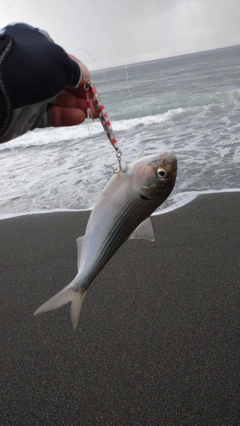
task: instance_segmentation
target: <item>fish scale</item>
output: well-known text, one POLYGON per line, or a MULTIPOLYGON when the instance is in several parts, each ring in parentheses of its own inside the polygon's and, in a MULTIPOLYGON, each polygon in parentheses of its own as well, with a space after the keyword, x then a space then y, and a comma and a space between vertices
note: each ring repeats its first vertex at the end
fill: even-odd
MULTIPOLYGON (((106 264, 110 256, 112 257, 117 250, 135 229, 138 223, 142 221, 142 212, 140 208, 141 203, 133 201, 126 209, 123 208, 119 213, 113 225, 109 230, 102 242, 101 247, 99 247, 100 255, 95 263, 91 265, 91 270, 88 277, 84 276, 84 283, 86 283, 89 279, 93 280, 95 277, 106 264), (130 219, 134 217, 134 221, 130 219), (140 215, 136 215, 137 212, 140 215)), ((91 242, 94 244, 94 241, 91 242)))

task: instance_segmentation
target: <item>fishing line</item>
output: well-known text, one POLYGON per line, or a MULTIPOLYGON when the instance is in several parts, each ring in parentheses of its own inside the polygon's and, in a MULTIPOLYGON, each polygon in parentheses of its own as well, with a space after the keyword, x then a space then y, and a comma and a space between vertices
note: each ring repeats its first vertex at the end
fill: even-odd
MULTIPOLYGON (((81 50, 87 53, 92 59, 95 63, 99 69, 101 73, 104 77, 107 83, 108 87, 110 87, 110 84, 108 79, 105 73, 100 65, 94 57, 88 50, 81 48, 77 49, 72 53, 78 52, 76 51, 81 50)), ((92 125, 88 124, 88 133, 90 137, 92 133, 92 131, 91 126, 92 125)), ((110 112, 111 116, 113 112, 115 109, 119 107, 120 103, 110 110, 110 112)))
MULTIPOLYGON (((87 108, 87 118, 93 119, 90 105, 90 101, 89 92, 91 92, 92 98, 97 112, 106 134, 109 140, 116 151, 116 154, 119 166, 118 172, 113 169, 114 173, 119 173, 122 169, 121 161, 122 153, 118 146, 117 140, 114 135, 110 120, 105 108, 101 101, 97 90, 93 83, 89 81, 89 83, 84 86, 86 92, 87 108)), ((74 53, 80 50, 86 52, 93 60, 97 65, 101 71, 109 86, 109 82, 107 77, 103 70, 91 53, 85 49, 79 48, 74 51, 74 53)), ((126 81, 128 92, 129 97, 132 99, 129 86, 128 71, 128 61, 127 63, 128 55, 126 58, 125 73, 126 71, 126 81)), ((89 134, 91 133, 89 127, 89 134)))
MULTIPOLYGON (((129 51, 126 57, 125 66, 125 72, 126 84, 129 98, 132 100, 133 100, 130 90, 129 82, 128 71, 128 59, 129 51)), ((111 114, 119 107, 119 105, 123 104, 123 101, 121 102, 112 109, 111 114)))
MULTIPOLYGON (((93 55, 87 50, 83 48, 78 48, 72 53, 74 53, 80 50, 83 51, 89 55, 95 63, 101 72, 105 79, 109 87, 110 85, 109 81, 108 79, 102 68, 93 55)), ((130 90, 129 82, 128 67, 128 59, 129 51, 126 56, 125 67, 126 82, 128 94, 129 98, 133 99, 130 90)), ((110 112, 111 114, 124 102, 121 102, 113 108, 110 112)))
MULTIPOLYGON (((110 87, 109 79, 108 79, 106 74, 104 72, 102 68, 93 55, 87 50, 82 48, 80 48, 76 49, 73 53, 74 53, 80 50, 83 51, 89 55, 95 63, 104 77, 106 81, 108 86, 110 87)), ((113 110, 111 110, 110 112, 112 115, 113 110)), ((91 130, 89 130, 90 132, 91 134, 91 130)), ((115 111, 115 108, 114 109, 115 111)))
POLYGON ((1 16, 0 17, 1 20, 3 17, 9 9, 13 4, 15 1, 16 0, 12 0, 12 1, 9 5, 5 10, 1 16))
POLYGON ((128 92, 130 98, 132 99, 132 95, 131 95, 129 86, 128 71, 128 59, 129 51, 126 57, 126 67, 125 65, 126 71, 125 70, 126 74, 126 80, 128 92))
POLYGON ((90 56, 97 66, 101 72, 108 84, 109 86, 109 81, 106 75, 100 65, 91 53, 85 49, 81 48, 76 49, 73 53, 74 53, 80 50, 85 52, 90 56))

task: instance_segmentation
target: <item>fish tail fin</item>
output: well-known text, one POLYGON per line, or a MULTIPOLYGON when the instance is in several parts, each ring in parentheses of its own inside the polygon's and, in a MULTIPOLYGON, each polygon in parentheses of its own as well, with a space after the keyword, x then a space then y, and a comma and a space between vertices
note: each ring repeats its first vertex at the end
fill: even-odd
POLYGON ((76 289, 70 284, 63 289, 51 298, 37 309, 34 313, 35 316, 41 313, 49 311, 54 310, 70 302, 71 302, 71 317, 73 329, 75 329, 77 325, 79 318, 82 305, 83 301, 86 291, 80 292, 76 289))
POLYGON ((86 292, 77 292, 79 291, 75 292, 74 298, 72 300, 70 314, 71 312, 71 318, 73 329, 76 329, 78 322, 82 305, 86 292))

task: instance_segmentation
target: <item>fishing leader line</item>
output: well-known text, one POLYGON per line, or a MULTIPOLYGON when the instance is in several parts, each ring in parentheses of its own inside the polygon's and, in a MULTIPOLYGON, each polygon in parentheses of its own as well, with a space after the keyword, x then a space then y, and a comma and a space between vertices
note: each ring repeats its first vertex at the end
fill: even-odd
POLYGON ((16 0, 12 0, 12 1, 7 7, 0 17, 1 20, 5 14, 6 14, 9 9, 13 4, 15 1, 16 0))
MULTIPOLYGON (((105 107, 103 105, 96 88, 91 81, 83 87, 86 91, 87 111, 87 118, 94 120, 91 109, 89 92, 90 92, 97 112, 105 132, 107 136, 115 150, 119 166, 119 170, 117 171, 113 169, 113 173, 118 173, 122 170, 122 166, 121 161, 122 153, 118 146, 116 137, 114 135, 111 123, 105 107)), ((81 50, 89 54, 94 61, 97 65, 104 77, 108 84, 110 84, 107 77, 103 70, 98 63, 91 53, 85 49, 81 48, 77 48, 74 52, 81 50)), ((126 81, 129 99, 130 97, 132 101, 132 96, 130 92, 128 73, 128 59, 129 51, 126 57, 125 69, 126 81)), ((91 134, 90 126, 89 128, 89 134, 91 134)))

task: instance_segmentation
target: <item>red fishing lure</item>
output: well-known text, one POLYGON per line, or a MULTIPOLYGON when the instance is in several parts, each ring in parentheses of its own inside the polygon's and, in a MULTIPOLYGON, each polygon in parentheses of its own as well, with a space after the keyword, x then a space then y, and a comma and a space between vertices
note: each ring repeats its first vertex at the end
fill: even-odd
POLYGON ((86 91, 86 98, 88 107, 87 112, 88 118, 93 118, 90 106, 90 102, 89 91, 91 92, 93 101, 97 112, 105 132, 107 136, 117 153, 117 158, 119 163, 120 171, 121 169, 121 156, 122 154, 118 146, 117 141, 114 135, 110 120, 105 108, 103 104, 102 103, 97 90, 94 85, 90 82, 89 83, 84 86, 84 87, 86 91))

